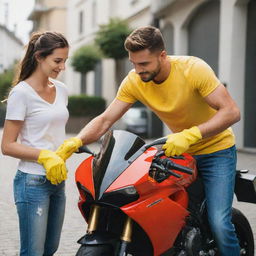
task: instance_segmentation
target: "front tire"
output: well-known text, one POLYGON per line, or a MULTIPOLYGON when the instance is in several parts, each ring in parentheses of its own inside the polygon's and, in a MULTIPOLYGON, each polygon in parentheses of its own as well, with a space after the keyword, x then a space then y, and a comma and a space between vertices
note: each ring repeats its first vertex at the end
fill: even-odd
POLYGON ((81 246, 76 254, 76 256, 111 256, 115 254, 113 252, 111 246, 107 245, 81 245, 81 246))
POLYGON ((246 217, 244 216, 242 212, 237 209, 233 208, 232 211, 232 221, 235 227, 236 232, 239 242, 243 254, 241 255, 250 256, 254 256, 254 242, 253 233, 250 225, 246 217))

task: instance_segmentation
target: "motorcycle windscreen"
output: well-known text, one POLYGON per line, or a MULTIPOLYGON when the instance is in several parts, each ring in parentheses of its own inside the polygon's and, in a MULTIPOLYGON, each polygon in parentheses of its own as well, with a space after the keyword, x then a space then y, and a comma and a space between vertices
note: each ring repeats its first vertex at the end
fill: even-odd
POLYGON ((145 143, 143 139, 136 135, 126 131, 118 130, 111 130, 104 136, 100 152, 94 159, 93 166, 93 175, 95 191, 95 199, 99 200, 103 194, 108 188, 124 171, 132 162, 142 154, 145 150, 143 146, 145 143))

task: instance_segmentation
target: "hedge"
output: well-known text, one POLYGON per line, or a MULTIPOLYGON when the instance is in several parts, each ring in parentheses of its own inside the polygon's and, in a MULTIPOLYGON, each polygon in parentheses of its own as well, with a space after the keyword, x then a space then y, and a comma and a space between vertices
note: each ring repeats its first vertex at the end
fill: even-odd
POLYGON ((0 127, 3 127, 5 119, 6 112, 6 108, 5 104, 0 103, 1 104, 0 107, 0 127))
POLYGON ((94 96, 80 95, 76 95, 72 96, 69 96, 68 109, 71 117, 72 116, 86 116, 90 117, 98 115, 104 111, 106 106, 106 102, 103 98, 94 96))
POLYGON ((11 86, 13 79, 14 74, 13 69, 10 69, 6 71, 5 72, 0 74, 0 98, 1 102, 3 100, 7 97, 9 92, 11 88, 11 86))

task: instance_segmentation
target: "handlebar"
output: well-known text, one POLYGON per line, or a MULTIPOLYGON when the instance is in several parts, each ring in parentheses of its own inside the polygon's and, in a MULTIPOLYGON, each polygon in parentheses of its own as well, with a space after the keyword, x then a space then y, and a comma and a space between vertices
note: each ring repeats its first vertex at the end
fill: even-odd
MULTIPOLYGON (((153 160, 148 174, 158 182, 161 182, 168 178, 171 175, 175 177, 180 178, 183 176, 173 171, 176 170, 190 175, 194 174, 192 169, 182 165, 176 163, 169 158, 161 158, 164 154, 161 153, 163 152, 160 152, 156 154, 154 159, 153 160)), ((179 159, 184 159, 184 157, 179 155, 179 159)))
POLYGON ((95 153, 90 150, 86 145, 84 145, 80 147, 79 146, 78 151, 74 152, 78 154, 83 153, 87 153, 92 155, 95 156, 95 153))
POLYGON ((166 143, 167 137, 163 137, 161 138, 160 138, 148 144, 147 144, 144 146, 146 150, 147 149, 151 147, 151 146, 158 145, 162 145, 166 143))
POLYGON ((156 158, 155 160, 154 158, 154 162, 165 167, 165 168, 169 170, 170 169, 176 170, 192 175, 193 173, 192 169, 185 166, 183 166, 179 164, 174 163, 171 159, 165 158, 164 159, 160 158, 156 158))

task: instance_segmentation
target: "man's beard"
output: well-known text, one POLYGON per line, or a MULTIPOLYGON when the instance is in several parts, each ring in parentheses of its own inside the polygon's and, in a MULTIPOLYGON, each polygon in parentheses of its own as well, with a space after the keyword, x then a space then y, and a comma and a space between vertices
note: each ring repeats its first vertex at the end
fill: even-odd
POLYGON ((155 77, 159 74, 161 69, 160 66, 161 65, 159 65, 156 71, 150 72, 143 72, 139 73, 140 77, 143 82, 148 82, 154 80, 155 77), (147 75, 149 76, 145 77, 140 76, 144 74, 149 74, 147 75))

